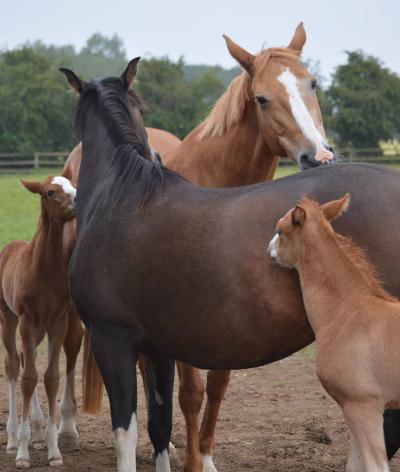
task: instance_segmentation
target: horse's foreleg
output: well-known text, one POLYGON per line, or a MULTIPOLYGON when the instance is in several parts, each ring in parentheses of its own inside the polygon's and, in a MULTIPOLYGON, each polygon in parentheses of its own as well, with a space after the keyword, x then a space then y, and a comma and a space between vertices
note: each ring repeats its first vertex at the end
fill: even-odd
POLYGON ((184 416, 186 427, 186 437, 187 441, 184 462, 184 472, 203 472, 203 467, 202 460, 200 452, 198 419, 204 395, 204 386, 200 376, 200 370, 184 363, 177 363, 180 374, 179 401, 184 416))
POLYGON ((364 467, 362 462, 361 453, 360 449, 354 436, 352 432, 349 430, 349 450, 347 458, 346 468, 346 472, 364 472, 364 467))
POLYGON ((104 329, 96 327, 91 329, 90 333, 93 353, 102 376, 109 398, 117 459, 118 472, 136 472, 137 421, 136 413, 137 405, 136 367, 138 356, 134 333, 126 329, 115 328, 111 325, 104 329))
MULTIPOLYGON (((389 472, 389 468, 385 445, 383 427, 383 406, 378 402, 370 402, 365 404, 355 403, 345 403, 343 407, 343 412, 345 420, 351 432, 358 447, 363 466, 362 470, 365 472, 375 472, 380 471, 385 472, 389 472)), ((359 472, 357 468, 359 464, 352 450, 352 457, 349 455, 352 460, 347 462, 347 472, 359 472)))
POLYGON ((68 323, 68 318, 66 312, 47 330, 48 338, 48 365, 44 377, 44 382, 46 390, 48 402, 48 421, 46 429, 46 442, 48 450, 48 461, 50 466, 60 466, 64 463, 58 446, 58 431, 55 420, 56 416, 56 397, 58 392, 60 376, 59 373, 59 360, 61 348, 66 335, 68 323))
POLYGON ((72 443, 73 447, 78 444, 79 436, 76 426, 75 417, 77 411, 75 395, 75 372, 76 360, 81 347, 84 331, 81 322, 74 309, 71 306, 68 311, 68 330, 63 345, 66 356, 66 377, 62 399, 60 404, 61 414, 61 421, 59 429, 60 440, 67 444, 72 443))
POLYGON ((29 444, 31 437, 31 432, 29 418, 30 403, 37 384, 37 373, 35 364, 36 350, 38 335, 27 316, 23 314, 20 321, 20 333, 22 345, 23 359, 23 372, 21 380, 21 389, 23 397, 23 408, 21 422, 18 431, 18 450, 16 458, 16 467, 29 467, 30 463, 29 448, 29 444))
POLYGON ((3 343, 6 350, 5 361, 5 369, 9 385, 9 414, 7 424, 7 452, 12 453, 16 452, 18 447, 17 430, 18 432, 18 419, 16 401, 16 388, 19 371, 20 361, 16 344, 16 331, 18 323, 18 317, 11 312, 2 300, 0 303, 0 314, 1 334, 3 343))
POLYGON ((32 436, 32 444, 35 449, 43 449, 44 445, 44 433, 43 429, 44 421, 44 416, 40 406, 40 404, 37 392, 37 388, 35 388, 34 392, 31 399, 31 414, 32 436))
POLYGON ((173 360, 159 356, 159 357, 146 358, 146 376, 148 387, 148 401, 149 405, 148 424, 148 429, 150 438, 154 447, 157 472, 170 472, 169 448, 172 426, 172 401, 175 367, 175 363, 173 360))
POLYGON ((229 383, 230 375, 230 371, 217 371, 209 370, 207 377, 207 385, 206 389, 207 395, 207 402, 200 431, 200 449, 202 456, 204 472, 216 472, 216 469, 213 463, 212 455, 215 445, 215 435, 216 425, 220 408, 229 383))

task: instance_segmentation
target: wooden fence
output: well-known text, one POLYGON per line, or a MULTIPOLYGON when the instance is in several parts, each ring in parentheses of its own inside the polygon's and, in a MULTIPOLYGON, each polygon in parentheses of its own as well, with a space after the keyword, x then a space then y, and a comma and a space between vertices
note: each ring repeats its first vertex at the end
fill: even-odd
MULTIPOLYGON (((10 153, 0 154, 0 173, 9 172, 15 172, 44 169, 61 168, 69 154, 66 150, 65 152, 40 152, 21 154, 23 153, 10 153)), ((390 155, 383 154, 382 150, 378 148, 368 149, 344 149, 338 151, 338 156, 340 160, 354 162, 365 162, 386 164, 393 165, 400 165, 400 154, 390 155)), ((287 166, 294 165, 293 161, 287 158, 283 158, 280 162, 280 166, 287 166)))

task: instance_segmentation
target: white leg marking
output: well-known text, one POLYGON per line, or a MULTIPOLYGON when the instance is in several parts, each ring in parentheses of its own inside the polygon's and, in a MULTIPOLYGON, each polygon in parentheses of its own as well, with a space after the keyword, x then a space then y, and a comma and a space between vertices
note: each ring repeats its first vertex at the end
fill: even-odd
POLYGON ((168 451, 166 449, 160 453, 156 456, 156 472, 170 472, 170 463, 168 451))
POLYGON ((44 416, 42 411, 40 405, 37 393, 37 388, 35 388, 34 392, 31 399, 31 407, 32 411, 31 413, 32 435, 32 443, 35 448, 42 448, 44 441, 44 433, 43 429, 44 421, 44 416))
POLYGON ((12 380, 9 384, 9 414, 7 424, 7 435, 8 439, 7 446, 7 453, 13 453, 17 450, 18 446, 18 440, 17 436, 18 430, 18 419, 16 403, 16 381, 12 380))
POLYGON ((75 386, 75 370, 73 369, 67 376, 65 382, 63 395, 60 404, 61 414, 62 414, 60 426, 59 431, 60 434, 65 434, 74 436, 77 440, 79 437, 79 435, 76 428, 75 417, 77 409, 75 400, 74 396, 75 386))
POLYGON ((283 84, 287 92, 293 116, 304 135, 313 143, 316 148, 316 160, 319 160, 323 162, 328 162, 333 158, 333 154, 324 147, 325 140, 316 126, 308 110, 300 93, 296 76, 291 72, 289 68, 286 68, 284 72, 278 77, 278 81, 283 84))
POLYGON ((346 472, 363 472, 364 468, 362 463, 361 454, 357 443, 351 431, 349 431, 349 450, 347 460, 346 468, 346 472))
POLYGON ((117 457, 118 472, 136 472, 136 449, 138 434, 136 413, 133 413, 128 430, 121 428, 114 429, 114 440, 117 457))
POLYGON ((54 466, 59 466, 63 465, 63 461, 58 445, 58 430, 55 422, 53 418, 49 416, 45 434, 46 438, 46 442, 48 450, 48 457, 49 465, 54 466))
POLYGON ((214 465, 213 460, 211 455, 203 455, 202 453, 203 472, 217 472, 217 470, 214 465))
POLYGON ((16 458, 16 466, 23 468, 29 467, 29 463, 30 459, 28 446, 31 438, 31 433, 29 421, 29 417, 21 418, 21 422, 18 431, 18 450, 16 458))

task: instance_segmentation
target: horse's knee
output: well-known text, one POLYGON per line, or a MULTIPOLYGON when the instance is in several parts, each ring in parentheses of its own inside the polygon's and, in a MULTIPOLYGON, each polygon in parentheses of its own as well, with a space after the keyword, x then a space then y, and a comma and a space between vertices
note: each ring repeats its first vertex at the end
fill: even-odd
POLYGON ((204 391, 205 391, 203 383, 201 380, 200 376, 196 377, 192 376, 186 376, 183 373, 181 380, 179 388, 179 401, 181 408, 183 412, 198 412, 200 411, 204 396, 204 391))

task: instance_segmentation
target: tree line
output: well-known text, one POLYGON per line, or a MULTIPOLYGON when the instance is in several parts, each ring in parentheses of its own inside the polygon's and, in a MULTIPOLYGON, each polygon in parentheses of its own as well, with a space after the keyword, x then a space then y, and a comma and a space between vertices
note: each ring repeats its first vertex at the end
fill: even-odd
MULTIPOLYGON (((125 68, 128 59, 121 39, 116 35, 110 38, 97 33, 89 38, 84 46, 78 52, 72 45, 60 46, 47 45, 39 41, 28 43, 19 48, 0 52, 0 152, 22 152, 68 150, 76 143, 71 131, 76 98, 68 89, 58 70, 60 66, 72 68, 84 78, 101 77, 117 74, 125 68)), ((319 77, 320 86, 318 95, 328 136, 340 147, 376 147, 380 141, 399 137, 400 128, 400 77, 382 64, 380 60, 361 51, 348 51, 346 63, 337 67, 328 86, 324 86, 325 80, 319 77)), ((144 58, 141 62, 135 88, 148 104, 149 110, 145 115, 145 125, 166 130, 182 138, 202 120, 233 78, 240 73, 240 68, 225 69, 219 66, 189 65, 182 59, 175 62, 164 56, 163 58, 144 58)), ((318 69, 310 63, 309 67, 318 75, 318 69)))

